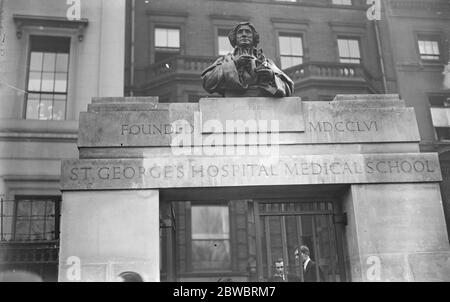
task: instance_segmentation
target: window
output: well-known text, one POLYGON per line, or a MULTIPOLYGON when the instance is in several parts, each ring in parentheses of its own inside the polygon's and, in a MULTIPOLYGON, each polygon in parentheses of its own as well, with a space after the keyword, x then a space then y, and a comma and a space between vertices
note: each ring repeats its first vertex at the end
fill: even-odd
POLYGON ((342 63, 347 63, 360 64, 361 62, 361 56, 359 44, 359 40, 355 39, 338 39, 338 46, 340 61, 342 63))
POLYGON ((431 107, 430 109, 434 128, 435 127, 437 138, 439 140, 446 140, 446 141, 450 140, 450 121, 447 113, 450 109, 450 93, 433 92, 428 94, 428 99, 431 107))
POLYGON ((332 4, 335 5, 352 5, 352 0, 332 0, 332 4))
POLYGON ((192 205, 191 210, 192 258, 192 268, 195 270, 231 270, 230 234, 229 215, 229 210, 228 206, 216 206, 192 205))
POLYGON ((448 94, 444 92, 443 93, 437 92, 431 92, 433 93, 428 93, 428 100, 430 104, 430 107, 435 108, 449 108, 450 106, 450 93, 448 94))
POLYGON ((59 235, 58 217, 59 209, 59 198, 21 198, 15 201, 14 225, 12 237, 16 241, 34 241, 38 240, 42 241, 49 240, 57 240, 59 235))
POLYGON ((155 28, 155 36, 154 40, 155 52, 155 60, 154 58, 155 63, 169 58, 179 54, 180 50, 180 30, 172 28, 155 28))
POLYGON ((420 59, 424 61, 440 61, 441 59, 439 45, 439 41, 438 37, 420 35, 418 38, 418 45, 419 49, 420 59))
POLYGON ((228 36, 230 30, 223 29, 219 29, 218 32, 218 55, 225 55, 229 53, 232 53, 233 51, 234 50, 229 41, 228 36))
POLYGON ((56 196, 54 197, 26 197, 22 196, 12 200, 1 200, 1 219, 2 223, 1 228, 1 241, 51 241, 59 239, 59 206, 60 198, 56 196))
POLYGON ((280 34, 279 37, 280 53, 281 69, 285 69, 292 66, 298 65, 303 63, 303 46, 302 37, 298 35, 286 34, 280 34))
POLYGON ((69 64, 70 42, 70 38, 64 37, 36 36, 30 36, 30 42, 31 44, 29 58, 26 109, 26 119, 47 120, 64 120, 66 116, 69 64))
POLYGON ((60 204, 60 197, 56 196, 46 197, 32 197, 20 196, 13 200, 5 200, 1 199, 1 205, 0 209, 1 217, 1 228, 0 261, 0 271, 25 271, 34 273, 40 276, 44 282, 57 282, 58 276, 59 226, 60 204))
POLYGON ((439 141, 446 140, 450 140, 450 128, 448 127, 437 127, 435 128, 437 137, 439 141))

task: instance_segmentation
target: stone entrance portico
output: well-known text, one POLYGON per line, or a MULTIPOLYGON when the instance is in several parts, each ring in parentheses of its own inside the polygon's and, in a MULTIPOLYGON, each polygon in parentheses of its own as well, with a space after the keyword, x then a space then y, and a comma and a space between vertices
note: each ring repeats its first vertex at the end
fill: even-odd
POLYGON ((280 99, 262 98, 202 98, 199 103, 159 103, 156 97, 138 98, 95 98, 86 112, 81 113, 78 145, 81 158, 62 162, 62 206, 59 281, 113 281, 121 271, 137 271, 148 281, 160 281, 160 205, 167 201, 160 199, 163 190, 184 189, 207 190, 213 200, 225 191, 267 187, 276 195, 278 188, 288 186, 300 192, 304 186, 320 192, 331 185, 341 185, 346 188, 337 198, 347 219, 343 234, 346 244, 342 248, 350 281, 450 281, 450 252, 439 187, 441 176, 437 155, 433 153, 420 153, 418 144, 420 140, 414 111, 395 95, 337 96, 333 102, 303 102, 297 97, 280 99))

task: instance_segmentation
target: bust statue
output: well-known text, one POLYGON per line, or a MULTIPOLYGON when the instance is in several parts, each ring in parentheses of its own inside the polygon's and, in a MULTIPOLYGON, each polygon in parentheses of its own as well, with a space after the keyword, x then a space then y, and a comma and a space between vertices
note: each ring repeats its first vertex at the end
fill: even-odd
POLYGON ((256 31, 255 27, 249 22, 241 22, 232 29, 228 37, 234 51, 224 56, 219 57, 214 63, 203 71, 201 77, 203 81, 203 88, 209 93, 218 93, 226 97, 244 97, 248 96, 281 97, 287 97, 292 95, 294 87, 293 81, 270 60, 265 57, 261 49, 256 49, 259 42, 259 35, 256 31))

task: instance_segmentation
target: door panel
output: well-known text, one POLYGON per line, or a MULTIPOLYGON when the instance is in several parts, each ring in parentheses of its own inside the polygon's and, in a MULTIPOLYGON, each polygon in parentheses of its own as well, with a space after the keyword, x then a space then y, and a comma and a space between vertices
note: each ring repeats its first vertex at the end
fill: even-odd
POLYGON ((296 263, 294 249, 304 244, 309 248, 311 259, 316 262, 316 276, 322 275, 322 281, 343 281, 344 269, 339 262, 336 239, 336 230, 333 220, 334 211, 332 202, 313 202, 266 200, 257 200, 254 206, 258 209, 255 213, 256 225, 260 226, 256 228, 257 244, 257 258, 259 258, 260 267, 258 267, 258 280, 266 282, 274 273, 274 262, 281 257, 284 261, 284 266, 288 274, 295 275, 301 280, 303 279, 300 263, 296 263))

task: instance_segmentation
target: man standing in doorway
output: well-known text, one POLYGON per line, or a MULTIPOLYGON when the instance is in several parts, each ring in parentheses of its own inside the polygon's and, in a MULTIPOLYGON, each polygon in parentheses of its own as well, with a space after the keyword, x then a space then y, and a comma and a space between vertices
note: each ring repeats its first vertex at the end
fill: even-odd
POLYGON ((268 282, 298 282, 300 281, 298 277, 289 273, 286 269, 283 258, 279 258, 274 262, 275 268, 275 274, 270 278, 269 278, 268 282))
POLYGON ((284 262, 282 258, 278 258, 275 262, 274 264, 275 266, 275 274, 267 281, 272 282, 284 282, 288 281, 286 279, 284 267, 284 262))
POLYGON ((325 280, 319 265, 316 270, 316 263, 310 259, 310 249, 306 246, 300 246, 300 251, 297 247, 294 252, 295 258, 297 262, 302 266, 304 282, 321 282, 325 280), (319 272, 319 276, 317 276, 317 271, 319 272))

